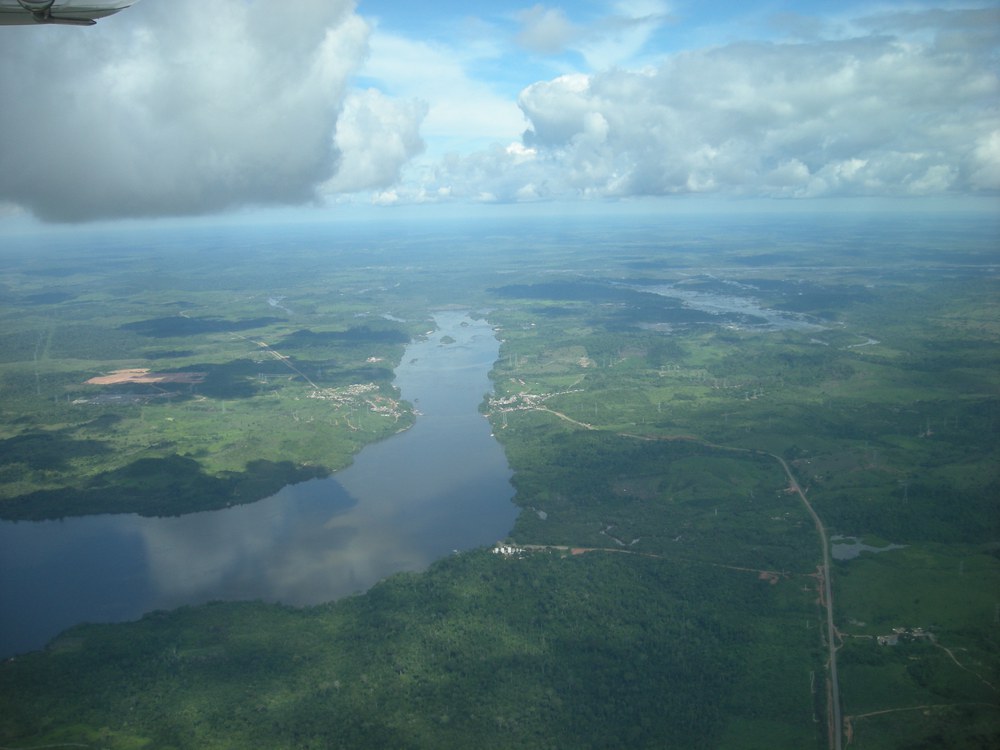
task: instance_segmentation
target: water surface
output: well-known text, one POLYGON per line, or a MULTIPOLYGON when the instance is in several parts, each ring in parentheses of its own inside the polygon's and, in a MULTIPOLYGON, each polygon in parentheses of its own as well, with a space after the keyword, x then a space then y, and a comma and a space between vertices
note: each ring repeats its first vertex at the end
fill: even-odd
POLYGON ((908 545, 903 545, 888 543, 882 546, 875 546, 866 544, 854 537, 834 536, 830 538, 831 544, 831 554, 835 560, 849 560, 859 557, 862 552, 880 553, 904 548, 908 545))
POLYGON ((500 347, 488 323, 451 310, 435 314, 437 328, 427 339, 409 344, 396 374, 396 384, 421 413, 412 429, 362 450, 351 466, 332 477, 288 486, 272 497, 253 504, 171 518, 147 518, 135 515, 105 515, 41 522, 0 522, 0 655, 5 656, 41 647, 64 628, 83 621, 106 622, 134 619, 148 611, 216 600, 260 599, 298 605, 323 602, 364 589, 393 572, 421 569, 450 552, 491 543, 508 534, 516 516, 508 462, 477 407, 492 386, 487 376, 500 347))

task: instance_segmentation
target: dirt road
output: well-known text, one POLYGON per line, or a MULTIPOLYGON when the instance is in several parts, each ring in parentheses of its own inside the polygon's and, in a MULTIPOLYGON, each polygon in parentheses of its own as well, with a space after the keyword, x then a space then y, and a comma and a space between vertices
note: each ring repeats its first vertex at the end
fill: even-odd
POLYGON ((837 648, 835 640, 836 632, 833 619, 833 599, 831 577, 831 566, 828 535, 824 525, 803 492, 785 460, 774 454, 766 454, 779 461, 790 482, 790 488, 797 494, 813 520, 821 540, 823 560, 822 567, 822 585, 824 589, 824 601, 827 623, 829 693, 828 714, 830 737, 830 746, 835 750, 842 750, 842 720, 837 669, 837 648))

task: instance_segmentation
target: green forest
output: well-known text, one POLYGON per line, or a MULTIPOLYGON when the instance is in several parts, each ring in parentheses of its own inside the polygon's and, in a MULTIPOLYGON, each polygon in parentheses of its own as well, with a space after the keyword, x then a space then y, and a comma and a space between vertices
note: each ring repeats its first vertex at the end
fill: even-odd
POLYGON ((112 512, 172 515, 258 500, 285 485, 342 469, 358 451, 421 418, 393 389, 392 373, 408 341, 426 333, 436 308, 466 309, 487 317, 502 345, 481 408, 508 458, 519 516, 502 544, 448 555, 423 572, 397 574, 354 596, 310 608, 229 601, 149 613, 136 622, 78 625, 38 652, 17 655, 0 665, 0 746, 125 748, 457 748, 982 749, 1000 745, 1000 293, 994 227, 939 217, 855 224, 829 215, 776 222, 746 218, 434 227, 406 240, 318 233, 276 257, 269 246, 233 254, 121 248, 17 256, 3 291, 0 378, 0 518, 37 519, 112 512), (87 385, 86 380, 127 368, 206 375, 197 383, 87 385), (869 549, 848 557, 846 537, 869 549))

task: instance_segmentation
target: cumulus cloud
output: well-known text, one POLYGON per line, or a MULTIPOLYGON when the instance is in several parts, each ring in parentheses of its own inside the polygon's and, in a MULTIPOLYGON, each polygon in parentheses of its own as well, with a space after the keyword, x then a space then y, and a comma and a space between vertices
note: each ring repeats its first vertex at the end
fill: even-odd
POLYGON ((449 150, 465 149, 470 143, 480 144, 491 140, 516 137, 525 127, 524 117, 511 97, 502 95, 487 83, 468 74, 462 52, 437 43, 416 40, 376 30, 371 41, 371 54, 360 74, 378 81, 391 95, 427 101, 427 110, 421 131, 433 148, 445 143, 449 150))
POLYGON ((415 100, 403 102, 394 100, 374 89, 349 95, 337 124, 335 144, 341 155, 339 167, 335 176, 323 186, 325 192, 346 193, 386 188, 398 181, 403 167, 409 160, 423 151, 424 145, 419 129, 427 110, 426 104, 415 100))
POLYGON ((994 59, 1000 44, 1000 12, 996 8, 899 10, 858 18, 783 19, 796 32, 785 40, 719 44, 649 57, 671 15, 664 0, 619 0, 595 18, 539 4, 517 15, 518 42, 541 56, 573 51, 589 70, 528 84, 516 99, 510 92, 553 69, 536 65, 518 68, 523 53, 488 59, 459 40, 418 40, 368 27, 349 0, 297 0, 295 12, 267 0, 174 0, 143 3, 91 29, 28 27, 0 30, 0 216, 21 208, 52 220, 210 212, 237 205, 304 202, 338 193, 377 191, 373 201, 385 204, 454 200, 519 202, 569 198, 698 193, 783 197, 960 194, 1000 190, 1000 81, 994 59), (350 90, 355 73, 379 89, 350 90))
POLYGON ((333 135, 349 79, 364 58, 369 30, 350 0, 297 0, 294 12, 267 0, 175 0, 143 3, 91 29, 48 27, 5 28, 0 53, 0 133, 0 198, 24 206, 43 219, 69 221, 106 217, 204 213, 242 204, 294 203, 313 199, 316 186, 334 174, 337 158, 333 135))
POLYGON ((993 44, 956 44, 955 35, 963 29, 977 40, 983 35, 981 14, 939 12, 928 18, 905 17, 907 28, 920 28, 920 38, 885 34, 886 17, 879 18, 878 35, 804 43, 741 43, 674 54, 656 68, 639 71, 612 69, 590 75, 568 75, 530 85, 518 100, 530 124, 522 143, 536 155, 527 161, 498 148, 443 165, 433 189, 462 194, 470 183, 492 180, 485 188, 502 200, 548 197, 657 195, 702 192, 781 197, 811 197, 845 195, 934 195, 1000 189, 1000 82, 992 61, 993 44), (925 35, 929 23, 942 33, 925 35))

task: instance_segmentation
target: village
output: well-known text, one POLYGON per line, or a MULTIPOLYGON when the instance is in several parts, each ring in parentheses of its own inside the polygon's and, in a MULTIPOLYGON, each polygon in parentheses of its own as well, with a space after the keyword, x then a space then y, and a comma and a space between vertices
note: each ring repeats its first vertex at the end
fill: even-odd
MULTIPOLYGON (((491 411, 501 413, 522 410, 526 411, 540 408, 545 401, 556 396, 584 392, 584 389, 578 388, 543 394, 536 394, 524 391, 505 397, 490 397, 488 403, 491 411)), ((527 385, 524 380, 511 378, 512 382, 525 386, 527 385)))
POLYGON ((338 388, 315 388, 309 393, 309 398, 322 400, 330 402, 337 406, 357 406, 359 402, 366 404, 371 412, 385 416, 392 417, 396 422, 400 419, 402 412, 398 401, 379 393, 379 388, 374 382, 365 384, 355 384, 338 388))

